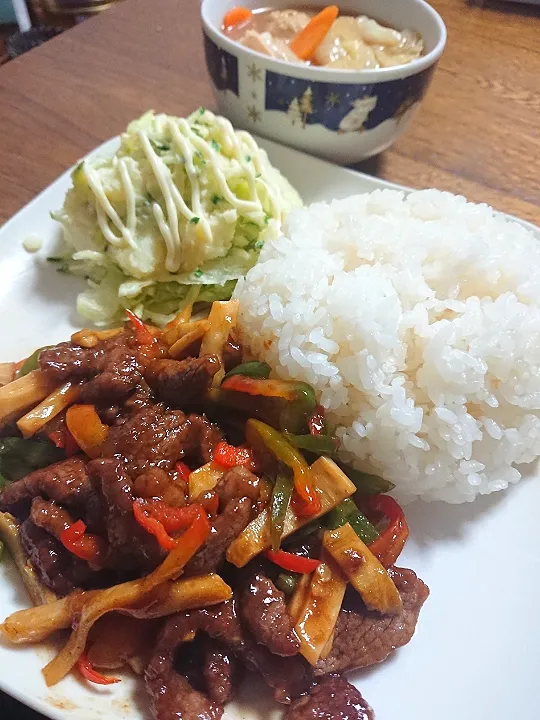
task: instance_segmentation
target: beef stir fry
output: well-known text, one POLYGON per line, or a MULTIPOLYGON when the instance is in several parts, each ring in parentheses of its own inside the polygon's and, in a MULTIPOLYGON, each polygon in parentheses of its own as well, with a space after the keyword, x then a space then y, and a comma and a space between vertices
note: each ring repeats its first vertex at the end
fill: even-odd
POLYGON ((401 509, 388 494, 390 484, 342 465, 336 458, 337 443, 309 385, 269 378, 270 368, 263 363, 244 361, 235 333, 237 303, 214 303, 207 320, 193 320, 190 307, 162 330, 146 325, 133 315, 125 327, 104 331, 81 330, 68 342, 40 350, 14 368, 17 376, 0 388, 0 532, 20 570, 36 607, 11 614, 0 629, 12 643, 38 643, 60 630, 69 631, 64 647, 42 672, 51 686, 75 669, 91 683, 110 684, 119 681, 113 673, 127 665, 143 677, 154 720, 192 720, 221 718, 225 704, 234 698, 244 667, 258 672, 286 710, 286 719, 331 718, 370 719, 374 713, 361 695, 341 674, 376 664, 410 640, 429 588, 411 571, 395 565, 409 532, 401 509))

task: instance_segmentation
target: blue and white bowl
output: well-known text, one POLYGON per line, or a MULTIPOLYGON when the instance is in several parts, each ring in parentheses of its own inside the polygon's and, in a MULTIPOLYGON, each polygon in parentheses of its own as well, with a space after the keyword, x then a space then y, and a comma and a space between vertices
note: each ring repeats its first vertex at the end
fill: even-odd
MULTIPOLYGON (((408 28, 420 33, 424 42, 425 54, 407 65, 373 70, 349 71, 291 64, 262 55, 232 40, 221 31, 222 19, 227 11, 238 4, 253 8, 266 6, 258 0, 203 0, 201 9, 207 67, 215 88, 219 110, 236 125, 283 143, 342 164, 354 163, 385 150, 403 133, 416 111, 428 87, 446 41, 446 28, 439 14, 423 0, 344 0, 338 3, 341 11, 353 14, 364 14, 398 30, 408 28)), ((303 4, 292 0, 273 0, 269 5, 274 8, 292 7, 303 4)), ((328 3, 323 0, 311 0, 308 5, 324 7, 328 3)))

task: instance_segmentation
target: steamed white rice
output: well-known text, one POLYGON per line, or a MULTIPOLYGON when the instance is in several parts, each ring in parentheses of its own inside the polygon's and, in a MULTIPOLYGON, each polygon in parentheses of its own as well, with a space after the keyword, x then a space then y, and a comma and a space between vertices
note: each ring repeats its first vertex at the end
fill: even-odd
POLYGON ((259 262, 238 285, 234 295, 240 299, 243 340, 255 356, 268 362, 282 378, 301 379, 313 385, 341 442, 341 457, 359 468, 377 472, 396 484, 396 496, 405 501, 417 496, 457 503, 506 488, 522 477, 515 464, 533 462, 540 454, 540 243, 519 224, 506 221, 487 206, 468 203, 463 198, 431 189, 406 195, 395 191, 379 191, 292 212, 284 236, 264 247, 259 262))

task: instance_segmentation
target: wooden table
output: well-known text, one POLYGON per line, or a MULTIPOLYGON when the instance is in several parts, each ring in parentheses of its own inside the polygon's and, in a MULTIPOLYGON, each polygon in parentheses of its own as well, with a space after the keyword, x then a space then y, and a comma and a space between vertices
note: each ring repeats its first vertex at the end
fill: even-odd
MULTIPOLYGON (((200 38, 197 0, 129 0, 0 68, 0 223, 8 218, 87 151, 124 128, 127 122, 149 107, 182 115, 200 105, 213 105, 213 96, 206 75, 200 38)), ((462 0, 432 0, 449 27, 448 44, 431 87, 419 113, 404 137, 381 158, 364 164, 363 169, 393 181, 417 187, 433 186, 461 193, 540 224, 540 7, 511 5, 484 8, 470 7, 462 0)))
MULTIPOLYGON (((128 121, 149 108, 182 115, 200 105, 213 106, 212 92, 206 75, 198 27, 198 2, 194 0, 131 0, 79 26, 0 69, 0 222, 5 221, 87 151, 123 129, 128 121)), ((419 114, 404 137, 382 157, 364 163, 362 169, 393 181, 417 187, 433 186, 466 195, 540 224, 540 9, 516 5, 481 8, 467 6, 462 0, 432 0, 449 27, 448 45, 419 114)), ((12 720, 34 720, 38 717, 0 694, 0 717, 12 720)))

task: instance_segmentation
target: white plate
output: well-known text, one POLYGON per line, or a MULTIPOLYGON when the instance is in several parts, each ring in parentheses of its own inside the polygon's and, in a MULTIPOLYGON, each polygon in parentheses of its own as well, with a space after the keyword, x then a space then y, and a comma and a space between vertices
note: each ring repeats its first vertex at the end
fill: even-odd
MULTIPOLYGON (((431 595, 421 613, 417 631, 411 643, 380 666, 354 676, 355 681, 376 712, 377 720, 501 720, 511 717, 536 720, 540 708, 538 600, 540 596, 540 481, 528 478, 504 493, 481 498, 469 506, 415 503, 406 510, 412 533, 401 563, 414 569, 431 587, 431 595)), ((61 206, 70 181, 67 172, 19 213, 0 230, 0 293, 3 338, 0 361, 21 358, 38 346, 65 339, 84 323, 73 310, 79 280, 59 275, 45 259, 56 243, 57 230, 48 212, 61 206), (31 233, 44 239, 44 247, 35 257, 25 253, 21 243, 31 233)), ((0 688, 55 720, 142 719, 148 716, 141 686, 129 678, 111 689, 86 686, 71 676, 51 690, 46 688, 39 670, 51 655, 51 648, 14 648, 0 643, 0 688)), ((273 162, 292 181, 307 202, 397 186, 329 164, 263 140, 273 162)), ((226 719, 271 718, 274 714, 268 697, 253 681, 246 690, 245 700, 227 708, 226 719), (254 710, 250 699, 257 697, 258 710, 254 710)), ((0 564, 0 615, 6 615, 29 604, 9 560, 0 564)), ((96 151, 100 153, 114 151, 118 141, 114 139, 96 151)), ((523 223, 540 237, 539 229, 523 223)))

